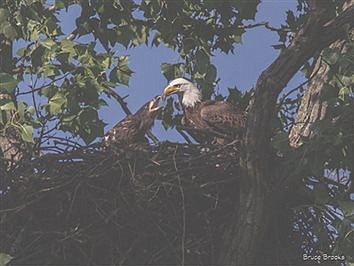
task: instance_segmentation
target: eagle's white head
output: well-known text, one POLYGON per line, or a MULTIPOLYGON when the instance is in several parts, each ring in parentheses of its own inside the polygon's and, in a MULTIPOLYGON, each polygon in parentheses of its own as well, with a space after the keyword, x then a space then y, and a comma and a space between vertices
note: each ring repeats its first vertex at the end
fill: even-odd
POLYGON ((201 94, 197 87, 191 82, 189 80, 182 78, 176 78, 170 82, 168 86, 164 89, 163 93, 163 97, 166 97, 172 94, 182 94, 182 104, 186 107, 194 107, 196 103, 200 102, 201 100, 201 94))

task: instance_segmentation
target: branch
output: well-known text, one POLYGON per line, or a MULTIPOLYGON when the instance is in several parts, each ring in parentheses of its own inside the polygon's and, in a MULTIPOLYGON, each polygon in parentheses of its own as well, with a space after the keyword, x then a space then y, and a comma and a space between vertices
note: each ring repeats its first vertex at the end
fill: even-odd
MULTIPOLYGON (((329 64, 321 64, 322 57, 320 56, 316 64, 318 71, 314 74, 315 78, 309 82, 309 83, 300 104, 297 116, 294 124, 290 132, 289 137, 290 145, 295 148, 301 146, 305 137, 310 137, 312 133, 310 128, 313 123, 324 118, 327 112, 327 108, 328 104, 322 100, 322 97, 318 97, 323 93, 324 88, 324 84, 328 79, 328 74, 330 70, 329 64)), ((343 52, 349 49, 350 41, 346 41, 338 40, 330 45, 331 48, 336 48, 343 52)), ((353 34, 353 28, 351 31, 347 30, 353 34)))
POLYGON ((33 86, 33 87, 31 90, 23 92, 19 92, 15 95, 17 96, 21 95, 30 94, 34 93, 48 87, 49 86, 53 85, 54 83, 65 78, 70 74, 72 73, 67 72, 67 73, 53 80, 52 81, 37 88, 34 88, 35 87, 37 86, 33 86))
POLYGON ((111 88, 107 86, 106 87, 106 93, 110 96, 114 98, 121 106, 126 115, 129 115, 133 113, 128 109, 127 102, 124 101, 124 98, 123 98, 118 94, 111 88))
POLYGON ((267 21, 263 22, 262 22, 254 24, 242 25, 238 26, 239 29, 249 29, 259 27, 264 27, 272 31, 277 32, 292 32, 292 30, 288 28, 276 28, 269 25, 269 22, 265 22, 267 21))
MULTIPOLYGON (((282 100, 280 101, 279 105, 282 105, 284 102, 288 97, 290 95, 294 92, 300 89, 307 84, 316 76, 319 71, 321 66, 317 67, 317 70, 315 64, 315 68, 312 73, 310 77, 306 80, 294 88, 290 90, 285 94, 282 96, 282 100)), ((319 61, 321 59, 320 57, 319 61)))
POLYGON ((242 146, 243 154, 240 161, 243 175, 239 206, 235 209, 234 220, 225 234, 225 245, 220 257, 220 262, 224 264, 241 265, 255 264, 258 251, 265 236, 266 229, 269 222, 272 205, 277 194, 270 190, 272 179, 279 178, 274 169, 275 162, 271 159, 272 152, 270 143, 272 123, 276 113, 276 101, 279 94, 303 64, 317 53, 337 40, 345 38, 348 30, 354 27, 354 4, 333 20, 328 21, 324 7, 320 1, 310 1, 310 10, 308 20, 295 36, 290 46, 282 51, 276 60, 262 73, 257 82, 254 96, 250 103, 250 110, 248 114, 247 129, 244 142, 242 146))
POLYGON ((271 125, 269 122, 274 116, 274 108, 276 100, 279 94, 301 66, 317 52, 321 51, 324 47, 328 47, 331 43, 346 36, 348 29, 354 27, 354 6, 351 6, 339 16, 324 25, 317 24, 324 18, 315 16, 320 16, 324 13, 312 11, 315 13, 310 14, 308 21, 295 37, 292 43, 287 49, 283 50, 276 60, 262 73, 257 82, 255 96, 252 100, 248 123, 248 129, 246 135, 246 144, 248 151, 247 157, 253 157, 255 151, 260 152, 256 157, 260 158, 267 158, 268 154, 267 144, 270 140, 270 129, 271 125))

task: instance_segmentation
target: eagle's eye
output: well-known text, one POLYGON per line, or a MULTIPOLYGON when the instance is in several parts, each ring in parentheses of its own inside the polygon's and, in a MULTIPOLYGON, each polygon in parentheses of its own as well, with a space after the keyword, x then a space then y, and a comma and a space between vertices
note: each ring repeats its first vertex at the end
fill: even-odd
POLYGON ((179 84, 175 85, 177 88, 181 88, 181 85, 183 84, 179 84))

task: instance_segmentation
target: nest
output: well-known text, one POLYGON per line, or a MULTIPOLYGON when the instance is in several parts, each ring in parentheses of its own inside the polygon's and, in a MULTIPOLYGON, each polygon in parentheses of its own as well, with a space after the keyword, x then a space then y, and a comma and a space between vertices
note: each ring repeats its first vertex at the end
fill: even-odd
POLYGON ((166 142, 154 147, 147 153, 138 153, 130 152, 114 154, 90 148, 59 154, 48 154, 27 164, 8 175, 2 183, 1 206, 0 252, 7 253, 14 257, 12 264, 31 264, 38 265, 47 264, 94 265, 112 264, 116 265, 139 264, 193 264, 198 265, 209 264, 216 260, 225 222, 229 219, 238 198, 238 178, 239 174, 237 145, 215 146, 185 145, 166 142))

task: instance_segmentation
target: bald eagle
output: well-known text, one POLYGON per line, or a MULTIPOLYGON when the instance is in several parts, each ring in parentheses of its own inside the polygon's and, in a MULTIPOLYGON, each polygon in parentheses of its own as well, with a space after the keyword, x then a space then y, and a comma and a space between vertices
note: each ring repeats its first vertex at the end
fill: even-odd
POLYGON ((163 97, 166 97, 172 94, 177 94, 179 98, 179 102, 183 109, 184 115, 182 119, 182 125, 189 134, 197 141, 204 144, 224 144, 240 138, 245 127, 246 120, 246 116, 245 112, 236 106, 224 101, 211 101, 213 100, 202 101, 201 93, 197 87, 189 80, 182 78, 177 78, 170 82, 163 92, 163 97))
POLYGON ((129 115, 119 122, 110 130, 106 134, 103 139, 102 144, 105 150, 116 151, 120 149, 137 150, 142 150, 148 148, 149 143, 144 134, 153 126, 155 118, 160 108, 159 103, 162 96, 157 96, 143 105, 136 113, 129 115))

